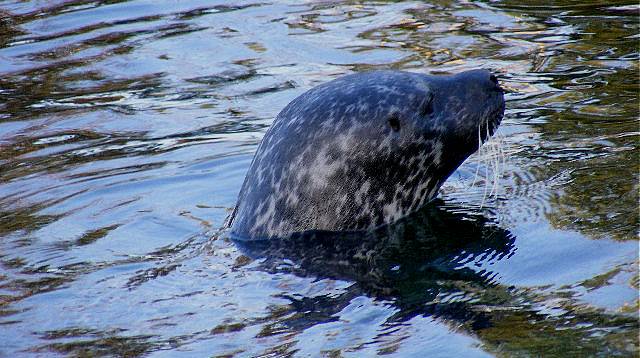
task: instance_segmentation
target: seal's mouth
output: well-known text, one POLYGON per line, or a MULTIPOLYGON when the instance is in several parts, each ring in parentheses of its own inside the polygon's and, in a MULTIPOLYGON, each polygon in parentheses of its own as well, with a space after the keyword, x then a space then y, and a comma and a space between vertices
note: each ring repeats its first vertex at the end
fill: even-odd
MULTIPOLYGON (((495 86, 489 93, 485 115, 480 120, 477 124, 477 137, 479 141, 478 145, 481 145, 490 139, 490 137, 494 135, 502 121, 504 116, 505 104, 503 93, 504 93, 496 78, 495 82, 495 86)), ((496 76, 491 75, 492 81, 496 76)))
MULTIPOLYGON (((459 93, 460 104, 461 106, 460 111, 466 114, 470 114, 465 120, 457 122, 458 127, 458 132, 467 138, 473 140, 481 137, 480 145, 487 140, 494 134, 502 120, 505 108, 504 97, 504 90, 497 76, 489 71, 484 69, 479 70, 473 70, 460 73, 451 77, 452 86, 448 90, 455 95, 459 93)), ((473 144, 469 143, 474 151, 479 147, 473 148, 473 144)))
POLYGON ((500 90, 498 96, 497 94, 498 99, 497 100, 499 104, 495 110, 491 114, 487 122, 488 131, 489 137, 493 135, 502 121, 504 116, 505 106, 505 102, 503 97, 503 93, 500 87, 498 86, 496 87, 500 90))
POLYGON ((505 106, 504 95, 505 91, 501 85, 498 79, 494 74, 490 74, 489 79, 493 86, 490 91, 492 94, 493 100, 498 104, 489 116, 487 120, 487 130, 488 134, 487 139, 495 133, 503 118, 504 114, 505 106))

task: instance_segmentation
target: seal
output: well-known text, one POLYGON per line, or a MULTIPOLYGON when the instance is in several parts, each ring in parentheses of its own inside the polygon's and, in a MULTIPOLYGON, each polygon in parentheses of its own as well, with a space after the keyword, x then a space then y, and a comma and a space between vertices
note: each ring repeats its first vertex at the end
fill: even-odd
POLYGON ((504 97, 496 77, 486 70, 475 70, 447 76, 435 76, 399 71, 376 71, 353 74, 336 79, 309 90, 292 101, 279 113, 258 147, 241 189, 236 207, 229 220, 231 238, 245 240, 284 238, 296 233, 319 231, 339 232, 366 231, 394 222, 419 209, 435 197, 439 188, 458 166, 494 133, 504 114, 504 97))

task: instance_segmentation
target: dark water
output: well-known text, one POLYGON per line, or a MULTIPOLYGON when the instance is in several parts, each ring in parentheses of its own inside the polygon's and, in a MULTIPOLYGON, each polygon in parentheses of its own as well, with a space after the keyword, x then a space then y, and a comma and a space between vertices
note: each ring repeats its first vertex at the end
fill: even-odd
POLYGON ((381 2, 45 1, 0 1, 0 356, 102 355, 117 356, 376 356, 638 356, 638 200, 640 163, 638 155, 639 27, 638 6, 631 2, 556 2, 553 6, 541 1, 449 2, 381 2), (385 232, 333 242, 322 238, 265 247, 237 247, 220 230, 233 205, 256 145, 279 110, 304 90, 350 72, 387 68, 447 74, 480 67, 494 70, 508 89, 506 117, 497 136, 482 152, 468 160, 443 187, 438 201, 385 232), (251 259, 267 251, 269 258, 251 259))

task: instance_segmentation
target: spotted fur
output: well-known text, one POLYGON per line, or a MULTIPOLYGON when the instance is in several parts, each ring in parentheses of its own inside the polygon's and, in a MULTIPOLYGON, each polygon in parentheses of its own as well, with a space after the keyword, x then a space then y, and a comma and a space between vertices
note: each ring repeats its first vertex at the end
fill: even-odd
POLYGON ((258 148, 241 190, 238 202, 231 219, 232 236, 244 239, 283 237, 296 233, 315 230, 338 231, 368 230, 393 222, 418 209, 434 198, 440 185, 467 157, 479 148, 478 129, 483 128, 481 142, 493 133, 502 118, 504 107, 502 91, 488 71, 476 70, 452 76, 434 76, 396 71, 376 71, 345 76, 312 89, 295 99, 280 112, 258 148))

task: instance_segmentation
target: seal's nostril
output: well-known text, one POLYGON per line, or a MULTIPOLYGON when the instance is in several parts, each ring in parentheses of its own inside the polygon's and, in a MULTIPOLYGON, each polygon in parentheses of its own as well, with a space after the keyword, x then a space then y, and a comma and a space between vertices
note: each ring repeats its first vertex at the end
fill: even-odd
POLYGON ((491 89, 494 91, 501 92, 499 93, 504 93, 504 91, 501 87, 499 82, 496 76, 492 74, 490 74, 489 79, 490 80, 492 84, 491 89))

